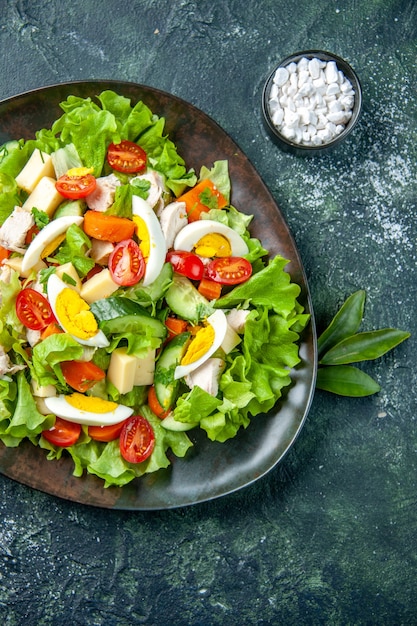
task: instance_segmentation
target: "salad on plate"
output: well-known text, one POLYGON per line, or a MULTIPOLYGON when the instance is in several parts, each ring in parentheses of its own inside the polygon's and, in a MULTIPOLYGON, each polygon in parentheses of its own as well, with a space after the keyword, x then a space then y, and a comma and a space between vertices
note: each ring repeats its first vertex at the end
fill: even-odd
POLYGON ((275 406, 291 382, 291 371, 300 361, 298 339, 310 318, 298 301, 300 290, 286 270, 288 260, 278 255, 273 258, 249 230, 252 217, 232 206, 228 163, 224 159, 205 165, 198 173, 188 168, 164 130, 165 121, 140 101, 133 105, 129 99, 108 89, 93 99, 70 96, 60 105, 64 113, 50 127, 39 130, 34 139, 10 141, 0 148, 0 438, 5 446, 16 447, 25 439, 46 450, 49 461, 68 453, 74 462, 74 475, 94 474, 104 480, 104 487, 127 484, 136 477, 168 467, 176 457, 184 457, 192 445, 192 429, 201 428, 212 441, 225 442, 275 406))

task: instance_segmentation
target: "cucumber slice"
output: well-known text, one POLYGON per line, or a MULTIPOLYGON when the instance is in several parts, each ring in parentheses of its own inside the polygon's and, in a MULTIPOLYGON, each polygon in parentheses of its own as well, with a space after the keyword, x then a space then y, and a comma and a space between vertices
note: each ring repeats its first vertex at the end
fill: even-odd
POLYGON ((151 327, 154 336, 162 339, 166 338, 167 330, 164 323, 154 317, 143 307, 129 298, 118 296, 113 296, 98 300, 91 304, 91 311, 96 318, 100 329, 107 335, 118 333, 131 332, 139 333, 143 332, 143 327, 151 327))
POLYGON ((195 427, 198 424, 182 422, 175 420, 172 413, 165 418, 161 421, 161 425, 167 430, 181 432, 187 431, 195 427))
POLYGON ((210 306, 209 301, 202 295, 198 291, 189 279, 184 276, 174 273, 173 278, 173 283, 169 288, 165 296, 168 305, 174 313, 183 319, 194 322, 197 322, 203 318, 213 313, 214 308, 210 306))
POLYGON ((188 345, 189 339, 192 333, 184 332, 173 338, 167 345, 162 352, 156 363, 155 369, 154 380, 155 392, 160 405, 166 410, 170 409, 173 405, 176 399, 180 382, 179 380, 175 380, 174 376, 176 367, 180 363, 188 345))
POLYGON ((74 215, 77 216, 83 216, 87 206, 85 202, 81 200, 72 200, 74 201, 69 201, 62 204, 58 207, 54 214, 54 219, 64 216, 70 216, 74 215))

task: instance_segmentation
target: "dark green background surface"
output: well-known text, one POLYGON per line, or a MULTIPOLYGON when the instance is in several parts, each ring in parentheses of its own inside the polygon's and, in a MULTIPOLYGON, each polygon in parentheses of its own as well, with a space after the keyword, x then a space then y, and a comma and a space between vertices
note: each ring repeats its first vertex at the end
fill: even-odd
POLYGON ((249 157, 268 186, 290 225, 305 265, 319 329, 326 324, 346 297, 359 288, 367 291, 363 330, 392 326, 413 332, 413 337, 392 352, 364 368, 381 383, 382 392, 367 399, 346 399, 317 391, 304 430, 283 462, 264 478, 248 488, 219 500, 189 508, 152 513, 100 510, 57 499, 0 476, 0 617, 5 625, 119 625, 123 626, 292 624, 397 625, 417 624, 416 567, 417 494, 416 377, 416 294, 417 108, 416 102, 417 4, 412 0, 297 0, 196 1, 178 0, 136 1, 90 1, 2 0, 0 15, 0 99, 60 81, 108 77, 142 83, 176 94, 206 112, 228 132, 249 157), (358 72, 364 91, 364 115, 349 141, 330 155, 314 159, 299 159, 279 151, 267 137, 262 124, 260 102, 263 82, 280 58, 301 49, 323 48, 346 58, 358 72))

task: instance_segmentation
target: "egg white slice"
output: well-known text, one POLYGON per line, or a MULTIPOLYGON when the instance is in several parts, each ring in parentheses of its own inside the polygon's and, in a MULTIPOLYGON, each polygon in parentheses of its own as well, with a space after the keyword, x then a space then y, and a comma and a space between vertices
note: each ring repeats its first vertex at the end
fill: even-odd
POLYGON ((122 422, 133 414, 133 409, 124 405, 117 404, 116 408, 110 411, 104 412, 95 412, 76 408, 68 402, 65 395, 61 395, 45 398, 45 405, 50 412, 60 418, 84 425, 93 426, 104 426, 116 424, 122 422))
POLYGON ((194 247, 203 236, 210 234, 217 233, 223 235, 230 243, 232 256, 243 256, 248 254, 249 250, 247 245, 240 235, 230 227, 214 220, 209 220, 201 219, 194 222, 190 222, 180 230, 174 241, 174 249, 179 250, 192 251, 194 247))
POLYGON ((217 309, 214 313, 207 317, 207 323, 213 327, 214 331, 214 339, 212 344, 208 348, 206 352, 198 359, 191 363, 184 365, 179 365, 175 368, 174 379, 182 378, 202 365, 222 344, 226 335, 228 327, 226 315, 221 309, 217 309))
MULTIPOLYGON (((76 341, 82 345, 93 347, 106 347, 109 345, 109 341, 101 329, 98 329, 96 334, 88 339, 83 339, 71 333, 67 327, 66 329, 65 321, 61 320, 57 312, 57 299, 64 288, 73 288, 60 279, 56 274, 52 274, 48 279, 47 288, 48 299, 54 314, 59 323, 65 331, 69 333, 76 341)), ((78 294, 78 293, 74 288, 74 291, 78 294)))
POLYGON ((149 256, 146 262, 146 268, 143 280, 143 285, 146 286, 154 282, 159 275, 165 262, 167 250, 166 242, 158 218, 153 210, 146 201, 138 196, 133 196, 132 201, 132 213, 140 218, 144 221, 148 231, 149 237, 149 256))
POLYGON ((47 225, 43 227, 30 244, 25 253, 22 262, 22 273, 28 271, 40 261, 42 253, 46 246, 54 241, 57 237, 65 232, 72 224, 81 225, 83 218, 82 216, 64 216, 51 221, 47 225))

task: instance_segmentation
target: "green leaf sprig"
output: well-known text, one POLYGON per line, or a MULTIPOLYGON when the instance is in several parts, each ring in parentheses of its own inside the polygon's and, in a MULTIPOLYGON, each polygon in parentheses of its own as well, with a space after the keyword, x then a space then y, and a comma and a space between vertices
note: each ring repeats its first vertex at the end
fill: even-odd
POLYGON ((377 330, 364 332, 358 332, 363 317, 366 294, 364 290, 359 290, 351 295, 344 303, 324 332, 318 337, 318 366, 316 388, 340 395, 352 397, 363 397, 377 393, 381 389, 379 384, 365 372, 350 364, 377 359, 411 336, 409 332, 393 328, 385 328, 377 330))

